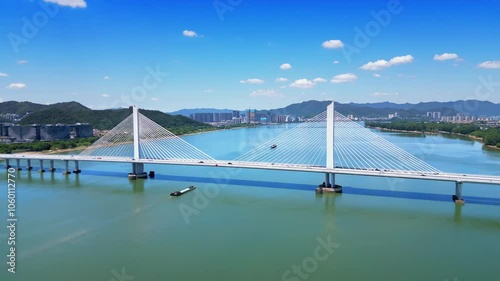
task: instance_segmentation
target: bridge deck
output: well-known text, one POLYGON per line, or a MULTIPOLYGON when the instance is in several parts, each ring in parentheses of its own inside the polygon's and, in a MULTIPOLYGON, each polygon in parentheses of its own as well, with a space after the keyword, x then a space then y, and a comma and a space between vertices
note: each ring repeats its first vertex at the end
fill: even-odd
POLYGON ((101 162, 130 163, 158 164, 173 165, 199 166, 218 167, 254 169, 285 171, 292 171, 341 174, 350 175, 399 178, 428 180, 475 183, 500 185, 500 176, 450 173, 436 173, 414 172, 383 170, 369 170, 338 168, 329 168, 317 166, 291 165, 284 165, 265 163, 239 162, 219 160, 215 161, 183 160, 136 159, 125 157, 101 157, 73 155, 49 155, 27 154, 0 154, 0 159, 7 159, 14 160, 18 159, 25 160, 35 160, 78 161, 101 162))

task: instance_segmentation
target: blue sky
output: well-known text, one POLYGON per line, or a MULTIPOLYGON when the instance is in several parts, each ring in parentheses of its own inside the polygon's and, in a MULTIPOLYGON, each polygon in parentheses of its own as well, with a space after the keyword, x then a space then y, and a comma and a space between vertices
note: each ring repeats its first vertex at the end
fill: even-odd
POLYGON ((472 98, 500 103, 500 1, 429 1, 405 0, 375 1, 369 0, 357 1, 197 0, 162 1, 158 0, 131 1, 127 0, 1 0, 0 6, 0 99, 51 103, 75 100, 91 108, 123 107, 134 104, 144 108, 172 111, 184 108, 207 107, 242 109, 249 108, 268 109, 312 99, 321 100, 333 99, 340 102, 398 102, 446 101, 472 98))

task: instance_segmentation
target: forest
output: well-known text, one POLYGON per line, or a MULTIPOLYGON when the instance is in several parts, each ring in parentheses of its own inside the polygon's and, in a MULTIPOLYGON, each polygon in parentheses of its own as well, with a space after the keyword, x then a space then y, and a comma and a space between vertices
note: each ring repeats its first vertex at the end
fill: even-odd
POLYGON ((80 147, 86 147, 90 145, 98 139, 97 137, 91 137, 89 138, 81 138, 69 140, 49 141, 37 141, 21 143, 0 143, 0 154, 8 154, 17 152, 36 151, 42 151, 62 149, 70 149, 80 147))

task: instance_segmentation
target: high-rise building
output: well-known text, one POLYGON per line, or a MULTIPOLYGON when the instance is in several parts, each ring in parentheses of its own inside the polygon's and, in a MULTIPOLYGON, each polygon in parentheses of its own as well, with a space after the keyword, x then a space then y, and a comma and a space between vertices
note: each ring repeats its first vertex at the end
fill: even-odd
POLYGON ((220 117, 220 113, 213 113, 213 120, 214 122, 218 122, 222 121, 220 117))
POLYGON ((441 112, 427 112, 426 116, 427 114, 427 118, 428 117, 435 120, 440 120, 441 118, 441 112))
POLYGON ((223 122, 228 120, 232 120, 233 116, 233 113, 222 113, 218 114, 220 115, 220 121, 223 122))
POLYGON ((250 122, 255 122, 256 120, 256 111, 254 110, 250 110, 249 113, 249 118, 250 122))
POLYGON ((214 114, 212 113, 195 113, 194 116, 194 120, 198 121, 199 122, 206 122, 204 123, 214 122, 214 114))

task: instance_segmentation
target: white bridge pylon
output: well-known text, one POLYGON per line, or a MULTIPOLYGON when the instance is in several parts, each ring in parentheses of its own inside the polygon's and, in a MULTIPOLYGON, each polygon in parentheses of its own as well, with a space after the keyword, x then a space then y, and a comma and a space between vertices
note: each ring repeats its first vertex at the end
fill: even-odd
POLYGON ((418 173, 440 173, 440 171, 432 166, 356 122, 349 119, 334 110, 334 102, 328 106, 326 111, 302 123, 271 140, 267 141, 235 159, 234 162, 251 163, 266 165, 338 168, 347 169, 381 171, 390 171, 418 173))
POLYGON ((82 156, 125 158, 139 160, 169 160, 183 162, 204 161, 211 162, 215 162, 215 159, 190 144, 140 113, 134 105, 133 113, 93 144, 79 154, 82 156))

